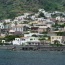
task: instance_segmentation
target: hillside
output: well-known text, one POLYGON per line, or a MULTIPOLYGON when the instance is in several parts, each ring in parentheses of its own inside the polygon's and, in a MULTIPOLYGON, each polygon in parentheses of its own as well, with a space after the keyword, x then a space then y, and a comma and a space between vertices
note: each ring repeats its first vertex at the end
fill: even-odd
POLYGON ((64 11, 65 9, 65 1, 63 0, 0 0, 0 19, 10 18, 14 18, 16 16, 23 14, 23 12, 30 12, 31 11, 36 12, 39 8, 43 8, 48 11, 52 11, 57 10, 64 11))

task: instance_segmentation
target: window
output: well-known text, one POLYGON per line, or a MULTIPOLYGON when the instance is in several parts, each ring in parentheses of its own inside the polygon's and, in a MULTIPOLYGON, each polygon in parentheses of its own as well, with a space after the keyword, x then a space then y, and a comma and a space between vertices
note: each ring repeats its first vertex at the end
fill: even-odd
POLYGON ((32 40, 34 39, 29 39, 32 40))
POLYGON ((24 41, 25 41, 25 39, 21 39, 24 41))

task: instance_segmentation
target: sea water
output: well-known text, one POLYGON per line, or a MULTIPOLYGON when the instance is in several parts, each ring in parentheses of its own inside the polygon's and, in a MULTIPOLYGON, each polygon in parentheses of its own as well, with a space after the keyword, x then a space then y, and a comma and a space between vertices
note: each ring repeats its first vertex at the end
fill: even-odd
POLYGON ((0 65, 65 65, 65 52, 57 51, 14 51, 4 50, 0 50, 0 65))

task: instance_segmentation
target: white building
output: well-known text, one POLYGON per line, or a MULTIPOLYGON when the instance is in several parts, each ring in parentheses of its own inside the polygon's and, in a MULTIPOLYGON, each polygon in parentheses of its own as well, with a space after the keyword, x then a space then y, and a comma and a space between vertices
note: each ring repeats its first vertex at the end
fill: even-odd
POLYGON ((31 19, 34 20, 35 20, 36 17, 35 16, 31 16, 31 19))
POLYGON ((4 20, 6 23, 10 23, 11 21, 11 19, 6 19, 4 20))
POLYGON ((46 12, 44 13, 45 17, 50 18, 51 18, 51 13, 46 12))
POLYGON ((39 12, 45 13, 45 10, 43 9, 39 9, 39 12))
POLYGON ((14 42, 12 42, 14 46, 15 45, 38 45, 38 42, 40 42, 37 37, 25 37, 21 38, 14 38, 16 39, 12 41, 14 42), (29 44, 29 43, 30 43, 31 44, 29 44))
POLYGON ((25 16, 23 15, 21 16, 15 17, 14 21, 24 21, 25 16))
POLYGON ((30 33, 28 34, 24 34, 24 37, 32 37, 32 35, 39 35, 39 33, 30 33))
POLYGON ((27 18, 30 14, 31 13, 24 13, 24 17, 27 18))
POLYGON ((58 16, 57 15, 56 20, 60 20, 59 21, 62 19, 60 18, 62 17, 58 16))

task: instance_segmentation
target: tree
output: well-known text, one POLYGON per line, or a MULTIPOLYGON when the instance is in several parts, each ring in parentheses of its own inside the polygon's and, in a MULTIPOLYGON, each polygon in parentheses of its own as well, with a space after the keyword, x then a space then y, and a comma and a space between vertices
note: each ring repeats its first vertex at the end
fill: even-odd
POLYGON ((43 15, 45 14, 41 12, 38 17, 44 17, 46 19, 45 15, 43 15))
POLYGON ((51 32, 49 31, 51 30, 48 26, 47 31, 47 32, 51 32))
POLYGON ((65 36, 65 32, 57 32, 55 33, 59 36, 65 36))
POLYGON ((39 37, 35 34, 33 34, 32 37, 39 37))
POLYGON ((8 12, 8 17, 6 17, 13 20, 17 15, 16 14, 16 12, 8 12))
POLYGON ((6 41, 11 41, 18 37, 19 37, 21 36, 13 35, 9 35, 4 38, 6 41))
POLYGON ((57 39, 56 41, 55 39, 54 44, 59 44, 60 43, 57 39))
POLYGON ((60 44, 60 41, 56 40, 54 41, 54 45, 58 47, 58 46, 62 46, 62 44, 60 44))

